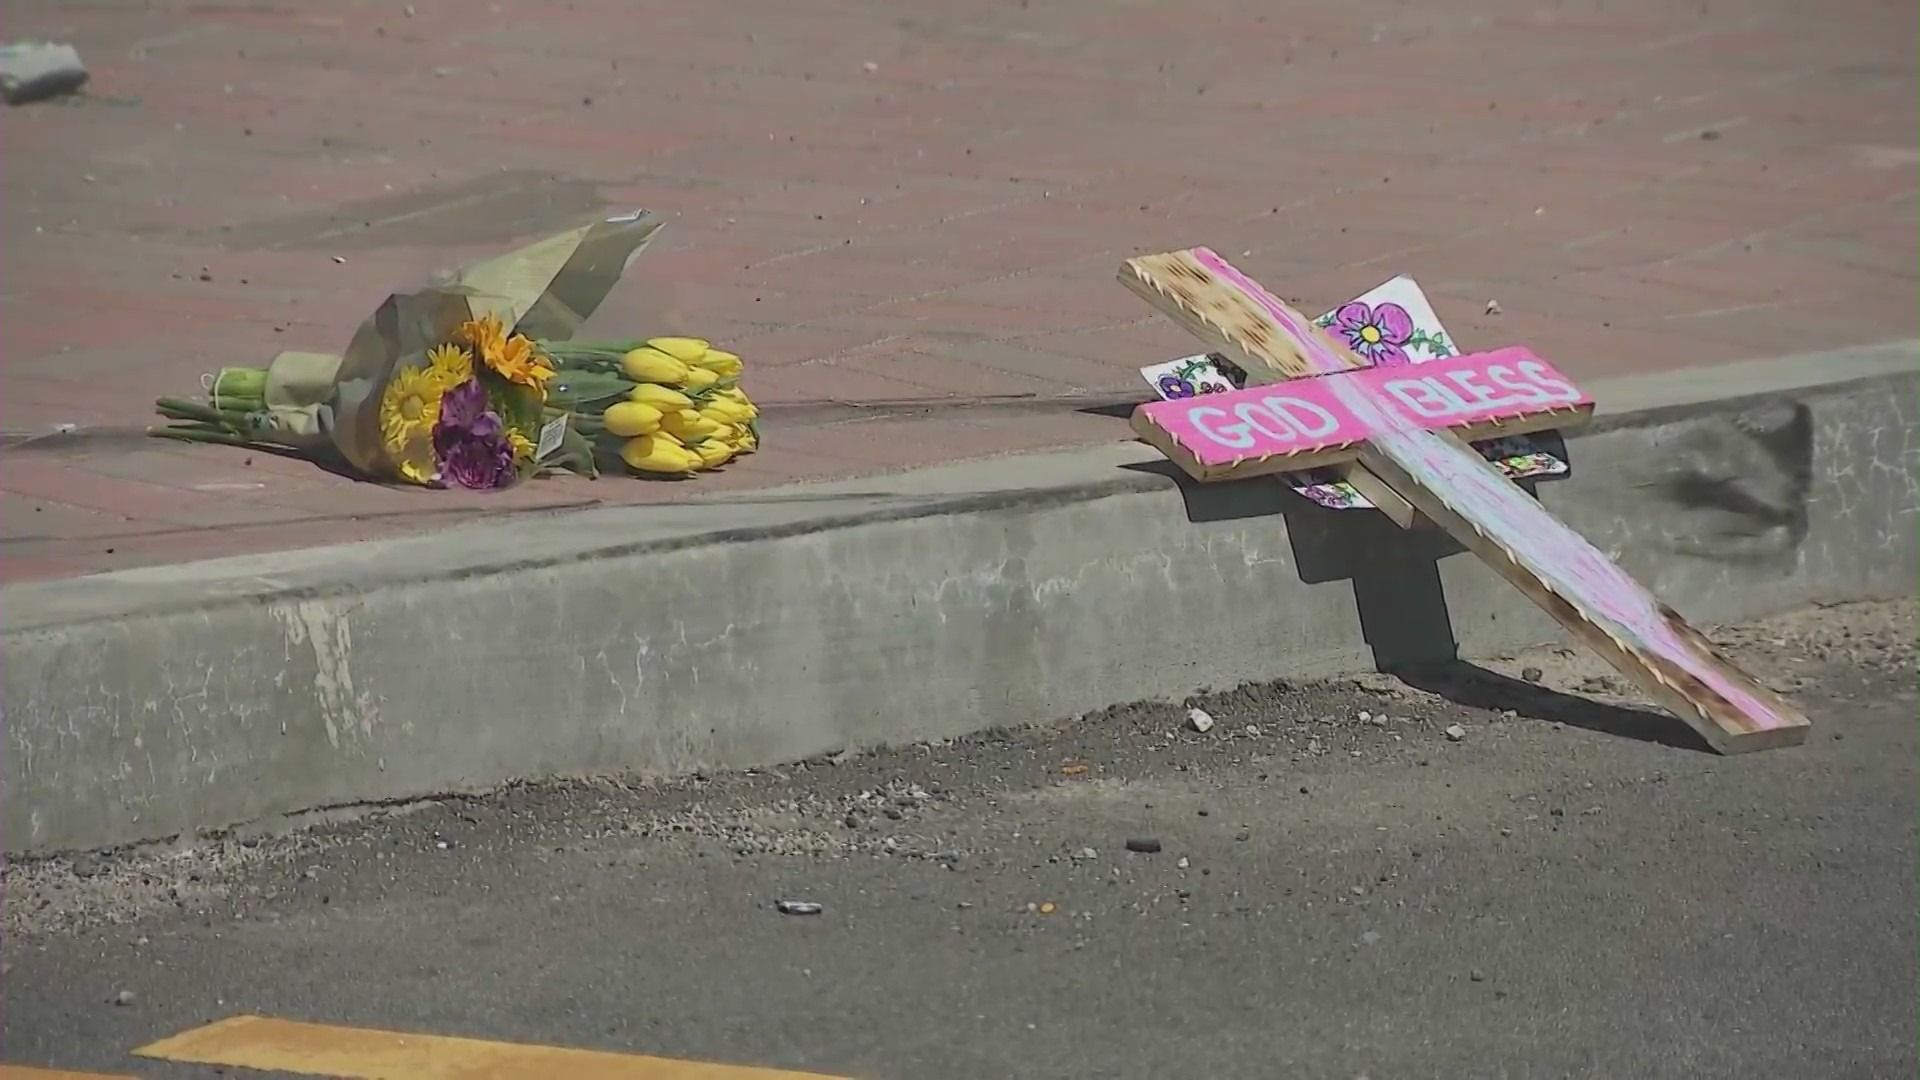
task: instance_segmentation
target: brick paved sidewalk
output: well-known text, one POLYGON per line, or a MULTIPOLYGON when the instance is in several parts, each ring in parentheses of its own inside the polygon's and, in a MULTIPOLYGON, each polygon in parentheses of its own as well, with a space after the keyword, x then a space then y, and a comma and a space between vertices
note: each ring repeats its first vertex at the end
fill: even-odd
POLYGON ((504 506, 528 512, 908 467, 941 460, 1123 438, 1123 422, 1078 411, 1084 400, 1144 397, 1133 370, 1189 343, 1112 280, 1123 256, 1206 242, 1311 309, 1341 301, 1400 271, 1416 275, 1464 345, 1527 344, 1581 377, 1915 337, 1920 16, 1903 0, 1558 2, 1254 4, 1216 0, 745 0, 712 6, 619 0, 216 3, 13 0, 7 36, 72 40, 95 74, 86 99, 7 110, 0 122, 4 362, 0 375, 0 577, 16 580, 405 532, 504 506), (192 393, 203 370, 264 362, 278 348, 336 349, 386 293, 448 266, 619 207, 664 211, 673 222, 594 323, 607 334, 678 329, 716 337, 749 358, 751 391, 770 404, 767 452, 695 484, 551 481, 492 498, 382 489, 260 454, 159 444, 139 436, 157 393, 192 393))

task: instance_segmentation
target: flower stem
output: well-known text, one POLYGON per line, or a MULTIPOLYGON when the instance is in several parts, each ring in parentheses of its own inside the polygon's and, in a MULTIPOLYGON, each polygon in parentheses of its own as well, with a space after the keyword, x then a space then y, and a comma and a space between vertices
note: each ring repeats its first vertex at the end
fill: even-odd
POLYGON ((221 430, 242 438, 251 437, 249 414, 243 411, 218 409, 197 403, 174 398, 162 398, 156 400, 155 411, 167 419, 193 422, 214 429, 221 430))
POLYGON ((228 431, 197 427, 171 426, 156 426, 147 428, 147 435, 179 441, 249 447, 258 445, 254 441, 228 431))

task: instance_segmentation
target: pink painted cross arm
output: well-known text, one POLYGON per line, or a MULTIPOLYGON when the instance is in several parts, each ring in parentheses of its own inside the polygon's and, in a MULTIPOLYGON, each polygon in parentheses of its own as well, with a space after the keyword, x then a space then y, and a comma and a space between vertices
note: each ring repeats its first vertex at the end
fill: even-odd
POLYGON ((1416 367, 1366 368, 1300 378, 1237 391, 1145 404, 1134 411, 1133 429, 1197 480, 1215 481, 1319 467, 1357 459, 1366 440, 1376 433, 1344 401, 1349 394, 1395 408, 1424 430, 1446 429, 1471 440, 1569 427, 1592 415, 1593 400, 1547 363, 1520 347, 1431 361, 1416 367))

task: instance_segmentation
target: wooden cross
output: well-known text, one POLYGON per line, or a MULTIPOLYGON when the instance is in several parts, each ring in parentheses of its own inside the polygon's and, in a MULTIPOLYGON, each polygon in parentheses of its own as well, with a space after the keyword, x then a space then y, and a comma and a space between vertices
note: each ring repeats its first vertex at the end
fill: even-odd
POLYGON ((1130 259, 1121 267, 1120 281, 1249 374, 1246 390, 1143 405, 1134 413, 1134 428, 1196 479, 1210 481, 1345 462, 1357 463, 1352 476, 1389 491, 1455 538, 1723 754, 1800 744, 1810 724, 1790 703, 1739 669, 1688 623, 1471 449, 1466 439, 1560 427, 1591 414, 1592 400, 1526 349, 1507 349, 1404 368, 1371 369, 1353 352, 1207 248, 1130 259))

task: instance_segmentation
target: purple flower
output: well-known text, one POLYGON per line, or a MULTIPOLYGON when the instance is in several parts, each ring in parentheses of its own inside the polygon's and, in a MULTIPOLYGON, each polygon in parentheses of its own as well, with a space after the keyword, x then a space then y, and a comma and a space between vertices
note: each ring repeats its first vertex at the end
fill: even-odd
POLYGON ((1196 391, 1193 385, 1187 380, 1175 375, 1164 375, 1158 381, 1158 387, 1167 399, 1180 399, 1195 396, 1196 391))
POLYGON ((1341 334, 1352 349, 1374 366, 1398 366, 1410 364, 1411 359, 1403 348, 1413 336, 1415 328, 1412 318, 1399 304, 1387 303, 1371 306, 1364 302, 1356 301, 1341 307, 1334 317, 1334 328, 1341 334))
POLYGON ((444 479, 465 488, 488 489, 506 486, 514 477, 513 459, 505 428, 498 414, 491 410, 486 393, 477 380, 471 379, 446 392, 442 399, 440 416, 432 434, 432 442, 444 479))
POLYGON ((500 427, 499 416, 490 410, 490 402, 485 390, 476 379, 470 379, 446 392, 442 399, 440 417, 436 429, 445 428, 469 432, 484 437, 497 433, 500 427))
MULTIPOLYGON (((454 438, 443 448, 435 445, 441 456, 442 475, 451 482, 465 488, 486 490, 506 486, 514 478, 513 454, 504 439, 488 439, 463 436, 454 438)), ((440 443, 440 432, 436 430, 436 444, 440 443)))

